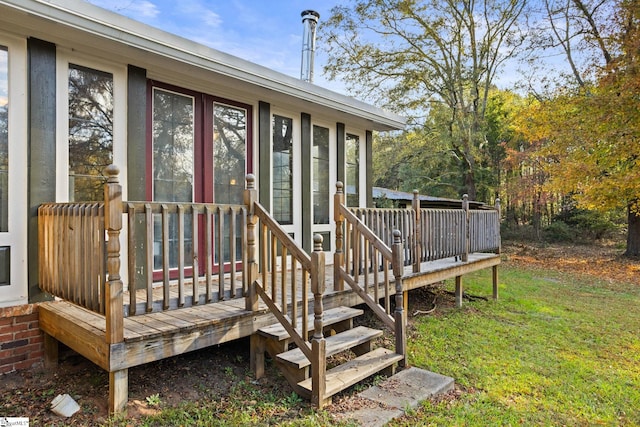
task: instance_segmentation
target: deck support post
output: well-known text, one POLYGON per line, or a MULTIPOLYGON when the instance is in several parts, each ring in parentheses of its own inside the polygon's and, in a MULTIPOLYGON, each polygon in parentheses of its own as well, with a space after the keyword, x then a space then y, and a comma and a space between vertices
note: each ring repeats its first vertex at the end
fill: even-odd
POLYGON ((249 311, 258 311, 258 297, 255 289, 254 282, 258 277, 258 267, 256 255, 256 241, 257 239, 256 226, 258 218, 255 214, 255 203, 258 199, 258 192, 255 187, 255 176, 249 173, 246 177, 246 188, 244 192, 244 203, 247 207, 247 254, 248 270, 246 273, 247 284, 244 284, 246 290, 245 301, 245 308, 249 311))
POLYGON ((396 289, 395 298, 395 310, 394 314, 395 326, 395 352, 404 358, 398 362, 399 367, 404 367, 406 363, 406 313, 404 309, 404 292, 402 280, 404 267, 402 237, 400 230, 393 230, 392 258, 392 266, 395 279, 395 285, 396 289))
POLYGON ((322 246, 323 239, 321 235, 317 234, 313 237, 314 243, 314 249, 311 255, 311 289, 314 295, 314 332, 312 340, 312 359, 311 363, 312 375, 312 403, 320 409, 327 403, 325 396, 326 394, 326 341, 323 334, 323 296, 325 289, 325 255, 322 246))
POLYGON ((461 257, 462 262, 468 262, 469 257, 470 245, 470 225, 469 204, 468 195, 464 193, 462 203, 462 208, 465 212, 464 230, 463 230, 465 241, 464 252, 461 257))
POLYGON ((265 353, 266 349, 265 344, 265 339, 258 334, 255 333, 250 336, 250 368, 253 373, 256 380, 264 377, 265 373, 265 353))
POLYGON ((417 189, 413 191, 413 195, 412 206, 414 211, 415 217, 415 228, 414 233, 412 253, 413 259, 413 272, 416 273, 420 272, 422 240, 421 208, 420 203, 419 196, 419 192, 417 189))
POLYGON ((50 369, 57 367, 59 360, 59 343, 57 339, 47 333, 44 333, 44 364, 45 368, 50 369))
POLYGON ((498 283, 498 266, 496 265, 492 267, 492 275, 493 295, 493 299, 497 301, 499 296, 498 283))
POLYGON ((344 205, 345 199, 343 182, 336 182, 336 192, 334 196, 334 220, 336 224, 336 249, 334 255, 334 291, 340 291, 344 290, 344 282, 339 273, 339 267, 344 265, 344 252, 343 245, 344 247, 343 234, 344 230, 343 226, 344 222, 344 218, 341 212, 341 206, 344 205))
POLYGON ((112 413, 119 412, 125 409, 128 399, 128 369, 123 369, 121 370, 109 372, 109 412, 112 413))
MULTIPOLYGON (((105 297, 106 342, 109 346, 124 342, 124 322, 123 285, 120 275, 120 242, 119 237, 122 226, 122 189, 118 179, 119 169, 113 164, 104 169, 108 179, 104 189, 104 195, 105 205, 104 209, 105 227, 108 236, 107 247, 107 271, 108 277, 105 287, 105 297)), ((126 369, 109 373, 109 412, 119 412, 125 408, 128 396, 128 373, 126 369)))
POLYGON ((456 307, 461 308, 462 306, 463 291, 462 284, 462 276, 456 276, 455 279, 455 295, 456 307))

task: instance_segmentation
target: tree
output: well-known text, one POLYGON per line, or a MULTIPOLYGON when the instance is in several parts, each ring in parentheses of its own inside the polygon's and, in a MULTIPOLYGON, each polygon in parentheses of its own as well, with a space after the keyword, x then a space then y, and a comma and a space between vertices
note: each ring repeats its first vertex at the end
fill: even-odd
POLYGON ((518 23, 525 6, 525 1, 501 0, 478 2, 471 0, 360 0, 350 5, 332 8, 332 17, 320 28, 320 36, 329 55, 325 71, 331 78, 342 77, 352 92, 381 101, 392 109, 414 116, 423 116, 435 106, 445 107, 447 142, 456 156, 463 173, 463 186, 471 199, 476 199, 476 175, 480 160, 487 148, 484 127, 485 114, 490 89, 504 61, 514 56, 523 39, 518 23))
POLYGON ((539 8, 533 15, 528 48, 527 63, 526 81, 531 92, 537 94, 540 99, 549 92, 570 87, 582 88, 587 84, 592 84, 598 72, 611 62, 613 53, 609 41, 614 27, 610 24, 615 13, 614 0, 544 0, 538 4, 539 8), (550 65, 545 66, 548 58, 562 58, 567 64, 560 63, 556 60, 552 60, 550 65), (563 65, 567 66, 568 70, 564 69, 563 65), (546 89, 541 93, 540 88, 546 89))
POLYGON ((594 43, 605 46, 599 49, 605 59, 594 73, 597 79, 592 83, 584 79, 579 85, 579 90, 567 90, 559 92, 552 98, 542 101, 528 119, 526 126, 522 126, 531 141, 543 142, 540 153, 550 160, 546 168, 549 173, 549 188, 571 195, 578 203, 579 207, 605 212, 618 208, 626 208, 628 215, 627 256, 640 256, 640 113, 638 109, 638 95, 640 91, 640 5, 633 1, 621 0, 611 12, 609 35, 594 43))

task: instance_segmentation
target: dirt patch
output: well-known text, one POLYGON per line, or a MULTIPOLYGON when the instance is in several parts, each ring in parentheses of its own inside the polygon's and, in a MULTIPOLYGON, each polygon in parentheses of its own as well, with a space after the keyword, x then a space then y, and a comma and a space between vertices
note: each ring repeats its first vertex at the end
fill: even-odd
MULTIPOLYGON (((128 416, 131 420, 156 413, 158 409, 152 404, 157 400, 162 401, 162 407, 175 406, 182 402, 206 399, 224 399, 240 381, 251 381, 266 394, 278 389, 291 391, 281 375, 269 374, 262 380, 253 382, 249 369, 249 344, 247 338, 223 345, 136 367, 129 370, 129 393, 128 416)), ((108 377, 107 373, 81 356, 67 350, 61 352, 61 361, 56 371, 32 370, 0 376, 0 416, 30 417, 31 425, 57 425, 84 426, 101 425, 107 418, 108 377), (81 411, 69 419, 64 419, 49 411, 50 404, 56 395, 69 393, 81 405, 81 411)), ((537 267, 596 276, 606 280, 640 284, 640 262, 621 257, 621 251, 612 245, 583 246, 552 245, 544 247, 519 243, 507 243, 503 245, 505 263, 520 266, 537 267)), ((436 286, 412 291, 409 310, 409 335, 412 330, 411 323, 415 312, 430 312, 436 303, 439 309, 455 307, 454 297, 442 287, 436 286)), ((328 410, 336 414, 357 408, 365 404, 351 396, 368 385, 362 384, 344 394, 336 396, 328 410)), ((375 327, 382 325, 370 312, 355 322, 375 327)), ((462 393, 474 392, 457 388, 452 392, 437 399, 454 400, 462 393)), ((393 348, 393 337, 386 333, 378 344, 393 348)), ((301 406, 307 407, 309 403, 303 402, 301 406)))

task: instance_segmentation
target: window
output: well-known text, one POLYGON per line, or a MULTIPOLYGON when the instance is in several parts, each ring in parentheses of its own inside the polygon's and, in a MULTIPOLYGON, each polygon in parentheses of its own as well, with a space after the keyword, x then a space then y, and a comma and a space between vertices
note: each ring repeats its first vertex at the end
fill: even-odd
POLYGON ((284 225, 293 224, 293 163, 294 159, 293 146, 293 119, 277 115, 273 115, 273 216, 279 223, 284 225))
POLYGON ((9 151, 9 139, 8 135, 9 125, 8 117, 9 107, 8 78, 8 50, 5 46, 0 46, 0 232, 8 232, 8 207, 9 199, 8 195, 9 151))
POLYGON ((192 202, 194 186, 194 146, 195 136, 194 113, 194 101, 193 97, 171 92, 157 88, 153 88, 153 123, 152 127, 153 137, 153 201, 179 202, 192 202))
MULTIPOLYGON (((251 117, 251 106, 245 105, 165 84, 149 81, 152 131, 148 139, 149 146, 148 157, 152 163, 152 185, 147 189, 149 199, 158 202, 210 203, 225 204, 243 204, 245 176, 250 166, 250 127, 247 119, 251 117)), ((173 269, 178 267, 178 226, 176 214, 169 214, 169 268, 173 269)), ((154 270, 162 269, 162 218, 158 214, 154 224, 154 270)), ((184 258, 189 259, 193 252, 193 226, 190 216, 186 214, 184 228, 184 258)), ((228 218, 224 225, 222 263, 228 262, 231 258, 228 231, 230 226, 228 218)), ((242 255, 241 230, 239 226, 236 238, 236 260, 240 260, 242 255)), ((200 250, 204 251, 204 227, 200 226, 200 250)), ((214 264, 220 265, 219 252, 215 250, 214 264)), ((200 266, 203 273, 205 265, 201 261, 200 266)))
POLYGON ((214 177, 214 199, 215 203, 236 204, 242 204, 245 177, 247 122, 247 109, 230 106, 214 102, 214 121, 213 137, 214 157, 213 161, 214 177))
POLYGON ((313 224, 329 224, 330 193, 329 188, 330 183, 329 180, 330 165, 329 160, 329 128, 313 125, 313 224))
POLYGON ((7 36, 0 34, 0 307, 24 304, 28 303, 27 252, 27 227, 29 219, 27 203, 27 121, 26 114, 27 73, 26 40, 7 36))
POLYGON ((359 147, 360 143, 358 135, 346 134, 346 198, 347 206, 358 207, 359 205, 359 183, 360 179, 359 168, 359 147))
POLYGON ((73 64, 69 64, 68 71, 68 133, 69 155, 69 201, 99 201, 104 199, 104 193, 103 186, 107 180, 103 173, 106 167, 113 162, 113 78, 112 74, 73 64))
MULTIPOLYGON (((195 101, 194 97, 154 87, 153 92, 152 156, 153 166, 153 200, 163 202, 194 202, 194 185, 195 101)), ((177 216, 173 214, 169 216, 169 268, 178 268, 178 225, 177 216)), ((154 218, 154 269, 162 269, 162 221, 159 215, 154 218)), ((188 215, 185 219, 185 255, 187 258, 192 251, 192 226, 188 215)))

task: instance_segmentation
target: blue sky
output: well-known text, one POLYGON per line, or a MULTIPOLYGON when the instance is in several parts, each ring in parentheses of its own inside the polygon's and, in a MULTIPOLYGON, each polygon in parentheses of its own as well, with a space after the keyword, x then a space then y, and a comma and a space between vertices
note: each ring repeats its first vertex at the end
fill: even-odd
MULTIPOLYGON (((264 66, 296 78, 300 78, 300 67, 303 29, 301 19, 301 12, 310 8, 320 13, 319 25, 330 16, 331 8, 344 2, 337 0, 84 0, 96 5, 116 12, 136 20, 264 66)), ((327 60, 321 46, 317 46, 314 84, 345 94, 346 91, 342 83, 328 81, 322 74, 322 67, 327 60)), ((503 88, 509 88, 517 81, 523 78, 517 71, 518 65, 514 60, 505 66, 498 75, 497 84, 503 88)), ((543 62, 558 64, 547 71, 566 69, 564 57, 550 52, 543 62)))
MULTIPOLYGON (((320 13, 320 23, 330 15, 330 9, 341 2, 332 0, 188 0, 87 0, 91 3, 153 26, 286 74, 298 78, 300 77, 300 68, 303 30, 301 16, 303 10, 311 9, 320 13)), ((318 51, 316 55, 316 62, 314 83, 338 91, 343 91, 340 82, 329 82, 322 77, 321 68, 324 62, 322 52, 318 51)))

